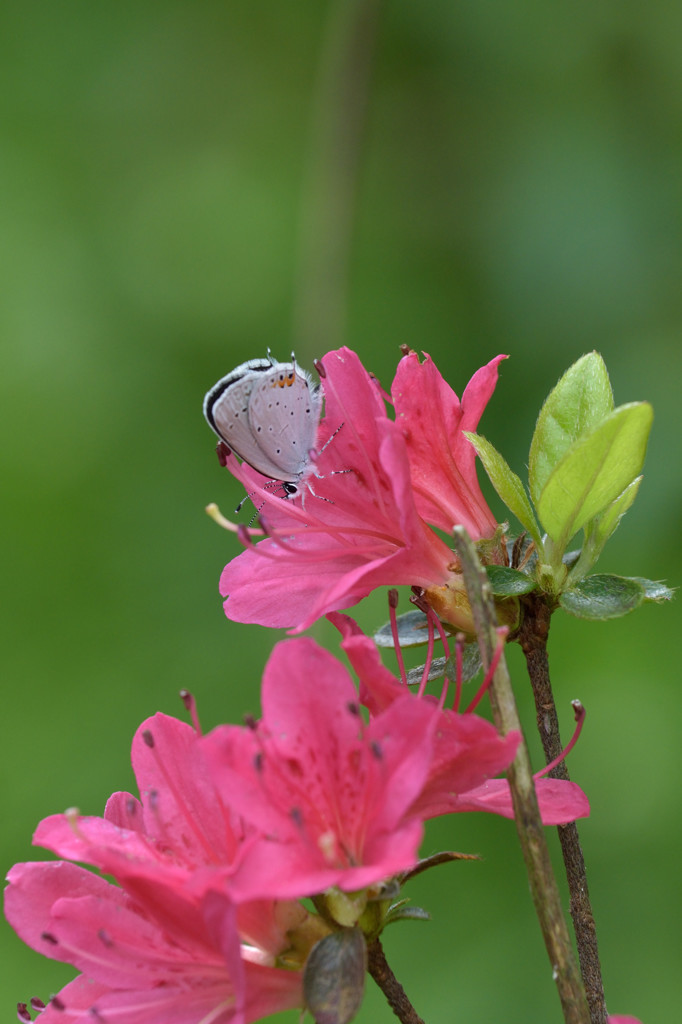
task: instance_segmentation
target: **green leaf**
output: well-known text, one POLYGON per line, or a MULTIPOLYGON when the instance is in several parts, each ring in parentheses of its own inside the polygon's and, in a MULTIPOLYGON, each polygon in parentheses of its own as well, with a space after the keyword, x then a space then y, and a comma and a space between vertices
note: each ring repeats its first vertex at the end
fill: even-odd
POLYGON ((465 435, 474 447, 499 497, 534 539, 537 545, 541 545, 541 532, 534 515, 530 502, 520 479, 511 469, 500 453, 482 436, 475 433, 464 431, 465 435))
POLYGON ((596 620, 602 620, 620 617, 635 609, 642 603, 646 596, 645 587, 636 579, 612 575, 592 575, 582 580, 574 587, 560 594, 559 603, 563 609, 580 618, 596 620))
MULTIPOLYGON (((419 610, 413 610, 397 616, 399 643, 402 648, 419 646, 427 644, 429 637, 427 616, 419 610)), ((381 626, 374 634, 374 640, 378 647, 391 648, 395 646, 390 621, 381 626)))
POLYGON ((638 491, 642 478, 641 474, 599 515, 585 525, 585 539, 582 551, 568 578, 568 585, 572 585, 588 573, 597 561, 606 543, 616 529, 621 519, 633 503, 638 491))
POLYGON ((408 920, 431 921, 431 915, 424 909, 418 906, 406 905, 407 901, 402 901, 389 909, 384 920, 384 927, 400 920, 408 920))
POLYGON ((644 601, 660 602, 666 600, 670 600, 675 596, 675 591, 659 581, 654 581, 638 577, 634 577, 633 579, 644 588, 644 601))
POLYGON ((549 477, 536 505, 540 521, 560 552, 564 549, 570 538, 590 520, 602 512, 631 484, 642 468, 653 415, 652 407, 647 403, 632 403, 618 408, 604 420, 589 434, 573 444, 549 477))
POLYGON ((557 465, 575 442, 585 434, 590 432, 613 410, 614 402, 607 370, 602 357, 595 351, 582 357, 567 370, 545 401, 539 415, 531 444, 529 456, 529 480, 531 497, 537 509, 541 493, 557 465))
POLYGON ((487 565, 486 572, 494 595, 507 597, 520 595, 531 592, 538 584, 524 572, 509 567, 496 565, 487 565))
POLYGON ((303 977, 303 990, 306 1007, 313 1016, 317 1024, 348 1024, 356 1014, 362 1002, 367 961, 367 950, 364 936, 359 928, 346 928, 326 936, 314 945, 305 965, 303 977))

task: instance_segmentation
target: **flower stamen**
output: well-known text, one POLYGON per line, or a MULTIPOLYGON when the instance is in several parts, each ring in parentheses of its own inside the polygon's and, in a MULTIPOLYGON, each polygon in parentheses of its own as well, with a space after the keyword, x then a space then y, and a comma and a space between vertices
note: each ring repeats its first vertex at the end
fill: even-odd
POLYGON ((485 674, 482 684, 471 702, 463 713, 466 714, 471 713, 479 704, 489 687, 491 683, 504 649, 505 641, 509 631, 508 627, 504 626, 496 628, 498 641, 489 666, 485 674))
POLYGON ((389 611, 393 641, 401 680, 404 686, 407 686, 407 677, 400 643, 396 612, 399 598, 397 590, 392 588, 388 592, 389 611))
POLYGON ((185 707, 190 714, 191 719, 195 732, 199 737, 202 736, 202 732, 198 715, 195 698, 191 692, 183 688, 180 690, 179 695, 185 707))
POLYGON ((533 778, 537 780, 545 776, 564 760, 576 744, 582 730, 586 714, 586 711, 580 700, 576 700, 570 701, 574 711, 576 726, 572 738, 562 752, 542 769, 534 774, 533 778))
POLYGON ((425 691, 433 658, 435 632, 433 622, 431 616, 427 616, 428 634, 428 644, 425 664, 417 695, 420 699, 425 691))

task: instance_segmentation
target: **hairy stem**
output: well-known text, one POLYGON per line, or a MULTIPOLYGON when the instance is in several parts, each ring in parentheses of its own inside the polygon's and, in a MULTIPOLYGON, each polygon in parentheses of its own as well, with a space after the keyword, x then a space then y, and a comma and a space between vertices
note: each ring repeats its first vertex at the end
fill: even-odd
POLYGON ((296 345, 311 356, 322 344, 326 350, 340 347, 345 339, 349 261, 359 173, 381 0, 336 0, 331 4, 321 51, 310 145, 309 164, 304 187, 296 305, 294 313, 294 337, 296 345))
MULTIPOLYGON (((566 1024, 590 1024, 589 1009, 562 908, 560 895, 552 867, 538 805, 527 747, 522 737, 517 754, 507 773, 512 795, 516 824, 528 875, 532 897, 555 980, 566 1024)), ((489 667, 498 641, 496 616, 490 587, 471 540, 462 527, 455 527, 455 545, 466 584, 484 667, 489 667)), ((501 657, 489 691, 495 724, 503 735, 521 728, 506 661, 501 657)))
POLYGON ((380 940, 376 937, 368 943, 368 971, 385 996, 389 1005, 395 1014, 403 1024, 424 1024, 424 1022, 414 1009, 401 985, 388 964, 380 940))
MULTIPOLYGON (((595 924, 590 899, 585 865, 576 822, 558 828, 570 896, 569 907, 575 931, 580 966, 591 1016, 591 1024, 606 1024, 607 1019, 595 924)), ((563 748, 560 735, 558 718, 550 681, 547 643, 552 607, 544 595, 532 594, 525 600, 524 617, 518 638, 525 657, 535 699, 537 723, 547 763, 559 756, 563 748)), ((565 762, 561 761, 549 774, 555 778, 566 780, 570 778, 565 762)))

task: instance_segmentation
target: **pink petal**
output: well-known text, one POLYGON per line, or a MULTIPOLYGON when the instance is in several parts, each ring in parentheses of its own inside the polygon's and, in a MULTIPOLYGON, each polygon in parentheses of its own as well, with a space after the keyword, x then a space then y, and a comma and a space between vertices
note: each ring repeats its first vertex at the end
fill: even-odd
POLYGON ((341 645, 349 660, 360 682, 360 701, 373 714, 377 714, 406 692, 404 687, 388 669, 383 665, 378 648, 371 638, 365 635, 355 621, 349 616, 333 612, 326 617, 341 631, 343 640, 341 645))
POLYGON ((66 953, 64 957, 84 974, 111 988, 141 990, 165 983, 171 975, 202 973, 203 978, 214 975, 224 981, 226 974, 225 965, 218 951, 205 942, 196 942, 180 931, 172 939, 153 922, 142 916, 139 910, 130 906, 124 892, 112 885, 107 900, 93 896, 74 898, 68 893, 54 903, 49 929, 66 953))
MULTIPOLYGON (((20 863, 11 868, 7 876, 9 884, 5 891, 5 914, 10 924, 25 943, 49 958, 60 960, 65 959, 63 950, 43 938, 43 934, 49 931, 52 905, 67 892, 77 898, 91 895, 102 900, 109 900, 114 886, 85 869, 63 861, 20 863)), ((116 890, 125 902, 125 895, 116 890)))
MULTIPOLYGON (((577 784, 561 780, 541 779, 534 782, 543 823, 548 826, 565 824, 578 818, 589 816, 590 810, 587 797, 577 784)), ((457 811, 484 811, 499 814, 510 819, 514 817, 511 795, 508 782, 503 779, 491 779, 481 786, 449 801, 444 797, 439 814, 457 811)))
MULTIPOLYGON (((234 998, 229 986, 215 982, 207 985, 198 980, 196 985, 170 983, 150 990, 111 991, 97 999, 94 1005, 99 1016, 104 1020, 124 1024, 196 1024, 205 1019, 214 1024, 245 1024, 245 1017, 237 1011, 234 1005, 234 998)), ((92 1022, 93 1016, 83 1017, 83 1024, 92 1022)))
POLYGON ((104 994, 108 993, 108 988, 86 977, 79 975, 60 990, 57 997, 66 1010, 56 1008, 52 1002, 48 1002, 46 1009, 40 1013, 36 1019, 42 1024, 95 1024, 95 1019, 89 1010, 104 994))
POLYGON ((134 831, 144 835, 143 807, 139 800, 131 794, 126 792, 115 792, 107 801, 103 818, 118 828, 128 831, 134 831))
POLYGON ((224 893, 213 891, 207 893, 202 902, 202 910, 208 933, 215 947, 221 951, 223 960, 226 965, 235 997, 235 1006, 241 1016, 243 1012, 245 1000, 245 966, 241 956, 240 943, 236 925, 236 909, 233 903, 224 893))
POLYGON ((415 803, 414 809, 427 818, 449 812, 441 808, 457 809, 457 805, 468 801, 481 785, 490 785, 486 780, 506 769, 514 758, 521 737, 516 731, 502 738, 491 723, 474 715, 464 715, 449 711, 440 712, 433 761, 427 783, 415 803))
POLYGON ((392 389, 397 421, 405 435, 419 513, 425 520, 450 533, 454 524, 464 525, 474 539, 492 535, 497 524, 482 495, 475 471, 475 453, 461 431, 475 429, 496 384, 498 363, 506 356, 498 356, 475 374, 465 391, 461 405, 456 395, 442 377, 428 355, 421 364, 416 353, 412 352, 400 361, 392 389))
POLYGON ((423 837, 423 827, 420 820, 414 819, 402 825, 396 826, 391 833, 368 837, 366 863, 351 867, 326 864, 319 848, 302 840, 299 844, 274 842, 264 838, 255 842, 250 853, 229 881, 230 891, 236 900, 256 900, 265 890, 276 899, 295 899, 336 886, 344 891, 353 892, 382 881, 401 871, 412 867, 416 863, 419 845, 423 837))
POLYGON ((234 842, 201 753, 197 735, 191 726, 173 717, 158 713, 141 724, 133 739, 131 759, 141 794, 156 793, 152 802, 147 798, 144 810, 144 828, 147 835, 173 849, 176 857, 191 866, 206 863, 222 864, 229 859, 234 848, 234 842), (145 736, 152 742, 152 747, 145 741, 145 736))

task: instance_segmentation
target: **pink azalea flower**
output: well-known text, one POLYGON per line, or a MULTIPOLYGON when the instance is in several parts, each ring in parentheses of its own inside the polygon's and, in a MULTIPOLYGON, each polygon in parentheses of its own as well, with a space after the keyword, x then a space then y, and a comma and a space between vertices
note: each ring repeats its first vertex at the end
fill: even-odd
POLYGON ((315 894, 334 886, 349 892, 363 889, 415 864, 423 830, 421 816, 413 810, 429 772, 436 715, 430 706, 406 694, 366 725, 358 709, 357 694, 348 672, 333 656, 306 637, 277 644, 266 666, 262 691, 263 719, 252 728, 221 726, 203 739, 204 750, 222 797, 263 836, 252 845, 230 882, 230 888, 241 900, 266 889, 270 896, 287 898, 315 894))
POLYGON ((278 1010, 302 1005, 301 974, 247 961, 238 937, 235 910, 226 895, 215 892, 205 894, 198 909, 191 901, 186 906, 187 916, 194 919, 192 928, 170 928, 166 920, 162 924, 119 888, 81 867, 62 861, 18 864, 9 872, 5 900, 5 915, 22 939, 41 954, 72 964, 82 973, 54 996, 40 1016, 41 1024, 71 1024, 99 1021, 120 1021, 131 1024, 246 1024, 278 1010))
POLYGON ((216 870, 231 865, 246 840, 242 824, 224 808, 209 775, 195 731, 188 724, 159 713, 142 723, 133 740, 131 758, 142 800, 128 793, 115 793, 107 803, 103 818, 60 813, 44 819, 37 828, 33 841, 62 857, 90 864, 115 877, 128 893, 174 927, 185 916, 186 891, 191 884, 198 900, 216 870))
MULTIPOLYGON (((426 818, 462 811, 485 811, 513 819, 514 814, 509 783, 504 779, 488 778, 506 769, 514 758, 520 737, 514 732, 502 738, 490 723, 475 715, 444 708, 439 713, 439 723, 434 740, 434 756, 427 781, 413 808, 426 818)), ((360 681, 360 699, 372 715, 383 713, 394 701, 404 699, 405 688, 383 664, 375 644, 364 634, 350 617, 336 613, 327 616, 343 635, 342 645, 360 681)), ((544 825, 560 825, 589 815, 589 803, 583 791, 575 783, 552 779, 536 779, 535 785, 544 825)))
POLYGON ((225 809, 209 775, 195 730, 184 723, 159 713, 143 723, 133 739, 132 758, 142 799, 118 792, 109 799, 103 818, 80 816, 75 812, 49 817, 39 824, 33 841, 69 859, 88 863, 117 878, 120 888, 83 869, 64 862, 17 865, 10 874, 6 898, 6 916, 23 939, 44 954, 74 964, 84 975, 65 988, 41 1020, 49 1024, 53 1015, 61 1021, 97 1019, 92 1007, 107 1019, 120 1019, 129 1024, 194 1024, 207 1018, 214 1024, 254 1020, 277 1009, 303 1005, 299 972, 273 967, 277 959, 292 944, 287 932, 308 916, 303 906, 262 899, 235 907, 224 891, 224 875, 248 848, 249 838, 240 822, 225 809))
POLYGON ((640 1020, 631 1016, 615 1015, 609 1015, 607 1019, 608 1024, 643 1024, 640 1020))
MULTIPOLYGON (((236 621, 303 629, 327 612, 353 605, 380 585, 403 585, 447 589, 451 583, 456 598, 439 597, 439 608, 460 604, 460 580, 453 572, 453 552, 428 524, 451 530, 454 523, 464 523, 474 539, 492 536, 496 523, 482 497, 475 477, 475 452, 460 432, 475 427, 496 381, 499 356, 475 375, 460 405, 429 359, 422 365, 412 353, 401 361, 394 387, 397 422, 390 419, 379 387, 353 352, 345 348, 328 353, 322 360, 325 413, 317 439, 319 454, 300 498, 282 500, 263 477, 233 457, 226 464, 251 494, 262 515, 266 536, 226 565, 219 584, 227 616, 236 621)), ((459 620, 455 611, 454 624, 467 628, 471 622, 459 620)))

